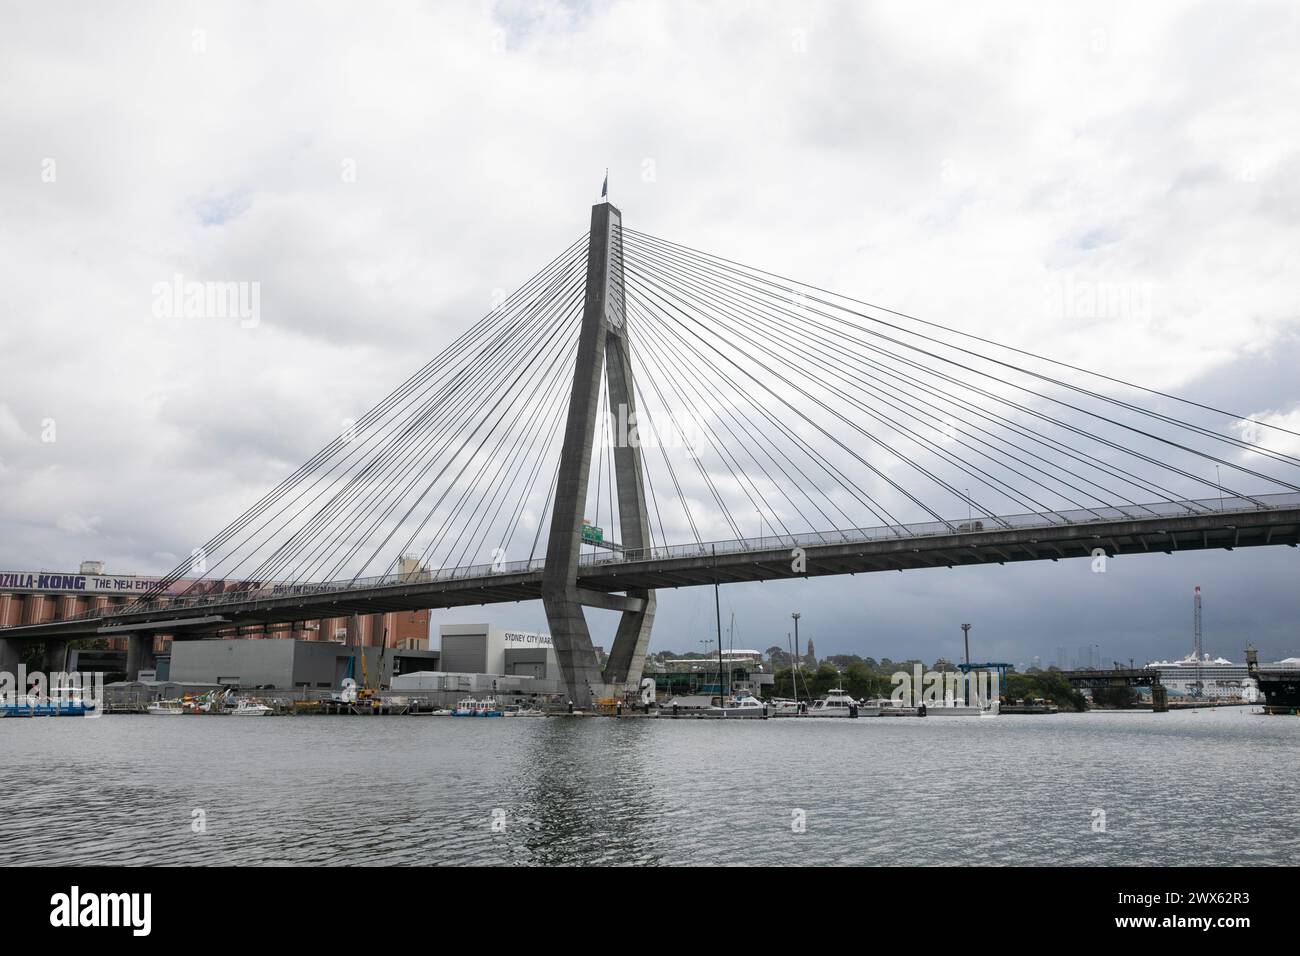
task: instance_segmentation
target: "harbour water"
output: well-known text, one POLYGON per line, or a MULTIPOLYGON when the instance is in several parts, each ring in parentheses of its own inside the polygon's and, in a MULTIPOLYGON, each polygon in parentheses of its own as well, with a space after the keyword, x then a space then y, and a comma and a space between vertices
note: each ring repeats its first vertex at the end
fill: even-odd
POLYGON ((1300 761, 1300 719, 1262 716, 1255 707, 1156 714, 1140 712, 974 718, 747 721, 302 717, 249 721, 222 718, 125 716, 0 721, 6 773, 0 796, 0 852, 7 864, 791 864, 1293 864, 1300 860, 1300 811, 1292 787, 1300 761))

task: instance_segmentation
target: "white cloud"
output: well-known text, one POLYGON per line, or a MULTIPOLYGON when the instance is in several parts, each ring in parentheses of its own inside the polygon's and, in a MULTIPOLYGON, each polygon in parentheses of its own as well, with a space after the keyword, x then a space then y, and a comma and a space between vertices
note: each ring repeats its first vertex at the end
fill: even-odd
MULTIPOLYGON (((74 4, 9 11, 0 41, 0 197, 6 302, 0 325, 0 452, 10 476, 0 512, 0 566, 74 566, 90 547, 113 568, 152 572, 218 528, 489 308, 495 288, 512 288, 584 230, 605 168, 628 225, 1154 387, 1174 391, 1233 363, 1265 357, 1298 328, 1292 257, 1300 197, 1300 125, 1295 6, 1094 5, 806 4, 385 4, 380 11, 248 3, 199 6, 74 4), (199 280, 260 282, 262 324, 153 318, 149 290, 177 273, 199 280), (1049 294, 1069 282, 1130 291, 1145 305, 1081 316, 1052 311, 1049 294), (23 442, 47 416, 58 421, 58 443, 23 442)), ((1245 395, 1242 407, 1291 407, 1275 395, 1245 395)))

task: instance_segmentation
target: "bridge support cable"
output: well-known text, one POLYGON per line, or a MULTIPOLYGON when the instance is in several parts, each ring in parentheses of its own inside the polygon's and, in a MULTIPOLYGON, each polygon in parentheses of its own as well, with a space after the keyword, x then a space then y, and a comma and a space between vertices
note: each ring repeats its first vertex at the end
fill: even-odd
MULTIPOLYGON (((713 363, 689 344, 674 343, 657 328, 657 323, 647 320, 643 340, 659 355, 662 368, 674 363, 690 373, 676 377, 711 394, 698 405, 711 409, 716 414, 730 414, 734 422, 745 422, 738 410, 747 406, 754 414, 755 426, 751 429, 741 426, 774 464, 792 486, 800 491, 824 520, 819 523, 809 521, 807 530, 817 533, 833 528, 852 527, 857 524, 816 478, 807 473, 792 454, 784 449, 773 435, 788 439, 795 452, 806 454, 844 494, 863 504, 879 523, 890 524, 888 516, 881 512, 871 498, 863 494, 847 476, 762 403, 755 400, 751 390, 746 389, 723 368, 713 363), (839 512, 842 521, 830 517, 813 496, 813 492, 822 497, 830 509, 839 512), (771 452, 779 456, 799 477, 791 476, 771 452), (765 434, 762 424, 771 426, 772 435, 765 434), (727 386, 731 392, 723 394, 721 385, 727 386)), ((748 453, 751 446, 741 443, 748 453)))
MULTIPOLYGON (((749 308, 712 292, 710 286, 679 275, 684 293, 697 300, 710 302, 727 321, 727 331, 742 329, 759 340, 766 354, 787 357, 793 355, 805 360, 804 366, 789 365, 812 377, 832 376, 846 388, 845 397, 869 415, 874 414, 854 392, 865 395, 916 422, 919 426, 934 431, 938 439, 971 448, 973 452, 1014 475, 1024 474, 1024 469, 1044 477, 1028 479, 1043 490, 1058 495, 1075 508, 1085 510, 1091 507, 1047 482, 1053 481, 1097 503, 1101 499, 1070 481, 1070 474, 1045 458, 957 415, 955 420, 971 427, 970 437, 949 433, 943 425, 955 419, 938 407, 856 367, 858 356, 805 323, 792 332, 791 316, 763 308, 749 308), (1006 449, 1004 445, 1064 473, 1064 478, 1006 449)), ((994 477, 991 482, 1021 504, 1027 503, 1005 482, 994 477)), ((891 420, 890 425, 919 439, 916 432, 891 420)), ((1052 506, 1030 500, 1029 504, 1040 511, 1052 511, 1052 506)))
MULTIPOLYGON (((823 400, 798 383, 751 355, 745 355, 746 362, 738 361, 734 355, 720 347, 694 326, 709 326, 681 301, 671 301, 653 288, 655 281, 633 270, 634 282, 646 280, 635 289, 663 321, 660 327, 680 330, 680 341, 693 349, 692 338, 704 351, 697 351, 698 356, 710 351, 758 388, 783 405, 801 421, 815 430, 901 495, 915 504, 937 521, 944 522, 942 516, 878 467, 860 455, 841 439, 793 402, 784 392, 798 395, 847 425, 869 441, 904 461, 908 460, 878 438, 833 409, 823 400), (782 388, 773 387, 773 382, 778 383, 782 388)), ((890 524, 902 524, 882 506, 881 511, 890 524)))
MULTIPOLYGON (((788 536, 791 532, 781 515, 781 510, 768 502, 764 493, 730 448, 740 448, 761 473, 769 491, 781 495, 804 524, 811 529, 825 529, 836 525, 807 491, 818 486, 801 470, 802 481, 795 481, 780 462, 769 453, 767 444, 781 450, 773 443, 763 441, 761 432, 751 428, 711 384, 719 370, 684 365, 688 355, 674 346, 659 347, 656 324, 643 309, 634 291, 628 307, 646 320, 637 325, 642 334, 638 337, 647 359, 638 363, 644 366, 650 361, 658 372, 655 381, 663 381, 687 410, 687 419, 702 431, 735 484, 745 495, 761 522, 788 536), (787 490, 791 488, 802 493, 811 507, 820 513, 822 521, 811 521, 787 490), (753 453, 755 445, 786 480, 784 484, 775 480, 763 461, 753 453), (726 437, 720 435, 710 422, 711 417, 728 433, 726 437), (703 396, 702 390, 710 391, 711 397, 703 396)), ((738 397, 745 402, 752 401, 742 391, 738 397)), ((736 528, 737 537, 748 537, 736 528)), ((827 496, 827 500, 834 509, 834 502, 827 496)), ((710 489, 717 498, 717 488, 710 489)), ((638 347, 633 343, 634 354, 638 347)))
POLYGON ((496 343, 452 382, 444 393, 440 393, 400 436, 377 453, 340 488, 287 545, 275 557, 279 564, 263 564, 256 573, 263 577, 286 576, 295 580, 315 578, 320 564, 394 496, 410 490, 412 479, 405 485, 397 483, 397 477, 411 474, 433 449, 454 439, 458 429, 473 415, 474 404, 484 389, 475 383, 495 380, 498 375, 506 375, 526 360, 531 343, 545 326, 544 320, 534 322, 526 337, 513 328, 504 343, 496 343), (297 560, 296 567, 287 563, 297 560))
MULTIPOLYGON (((930 367, 858 339, 853 339, 850 332, 847 337, 865 349, 900 361, 926 374, 935 375, 976 392, 996 402, 1007 403, 1007 399, 995 393, 936 371, 930 367)), ((1163 489, 1157 484, 1144 480, 1117 466, 1102 464, 1102 469, 1108 473, 1124 474, 1133 480, 1135 484, 1147 488, 1159 497, 1172 502, 1181 502, 1185 496, 1163 489)), ((1016 403, 1009 403, 1013 407, 1055 425, 1104 441, 1099 437, 1070 426, 1056 419, 1016 403)), ((810 316, 820 311, 805 307, 794 320, 797 327, 816 326, 816 320, 810 316)), ((761 305, 767 300, 753 300, 761 305)), ((840 331, 841 337, 846 334, 840 331)), ((1123 447, 1109 443, 1115 447, 1123 447)))
POLYGON ((345 538, 358 536, 364 522, 372 519, 387 504, 409 492, 422 472, 416 468, 429 457, 431 448, 444 448, 483 405, 487 384, 517 372, 526 363, 540 336, 548 332, 555 310, 552 289, 547 300, 533 303, 526 314, 510 325, 430 401, 421 415, 415 417, 402 434, 381 449, 336 492, 337 482, 325 491, 333 491, 325 506, 273 557, 277 563, 265 563, 254 572, 263 578, 283 575, 293 580, 313 580, 320 572, 322 563, 335 553, 345 538), (404 484, 396 482, 397 476, 413 475, 404 484))
MULTIPOLYGON (((1223 435, 1209 428, 1181 420, 1088 390, 1030 370, 1020 368, 1009 363, 914 332, 909 332, 914 336, 949 348, 964 354, 1089 396, 1194 432, 1222 443, 1288 464, 1300 464, 1300 459, 1242 440, 1223 435)), ((1210 458, 1213 462, 1291 487, 1285 480, 1264 475, 1188 447, 1172 440, 1064 401, 967 365, 919 346, 863 328, 841 316, 833 315, 812 309, 846 326, 942 361, 973 372, 1108 423, 1184 450, 1210 458)), ((804 302, 813 301, 834 307, 833 303, 815 296, 809 296, 797 286, 780 288, 785 296, 798 297, 804 302)), ((844 310, 847 315, 879 322, 879 318, 850 310, 844 310)), ((759 288, 753 283, 741 280, 732 280, 751 289, 759 288)), ((1212 484, 1215 489, 1233 493, 1232 489, 1212 484)), ((909 331, 888 323, 882 323, 905 333, 909 331)), ((1243 419, 1254 424, 1254 419, 1243 419)))
MULTIPOLYGON (((836 302, 849 302, 997 349, 1029 358, 1227 418, 1245 425, 1252 425, 1293 437, 1300 437, 1300 432, 1278 425, 1091 370, 883 306, 788 278, 693 248, 629 229, 628 234, 706 261, 729 270, 738 275, 767 281, 776 288, 788 291, 795 288, 834 297, 830 300, 817 299, 842 310, 836 302)), ((1300 458, 1276 452, 1256 443, 1246 442, 1147 408, 1006 362, 999 362, 1009 368, 1147 416, 1199 432, 1207 437, 1292 463, 1300 463, 1300 458)), ((913 335, 920 335, 907 327, 889 322, 869 313, 845 310, 860 318, 913 335)), ((962 350, 973 356, 993 362, 999 361, 978 351, 962 350)), ((929 338, 933 342, 955 348, 941 339, 929 338)))
MULTIPOLYGON (((676 387, 683 400, 696 410, 707 427, 707 413, 711 411, 737 447, 742 450, 762 473, 770 490, 783 496, 803 527, 811 529, 827 529, 852 521, 828 494, 822 493, 828 506, 840 514, 842 521, 831 517, 812 494, 819 486, 776 442, 765 438, 761 429, 752 426, 734 409, 735 402, 724 395, 713 383, 725 377, 725 373, 698 366, 681 367, 686 357, 680 352, 673 353, 673 347, 662 338, 654 322, 647 318, 639 327, 643 333, 639 338, 647 357, 643 365, 650 363, 659 370, 662 378, 676 387), (800 493, 809 507, 817 512, 817 520, 810 519, 797 499, 787 489, 800 493), (777 480, 754 451, 756 447, 784 481, 777 480), (674 360, 685 374, 671 375, 667 372, 674 360), (799 476, 790 475, 787 465, 799 476)), ((759 516, 783 535, 790 536, 793 532, 783 519, 780 508, 769 503, 757 484, 751 481, 749 498, 759 516)), ((741 392, 739 399, 748 402, 760 416, 763 410, 741 392)), ((743 476, 745 472, 739 460, 731 455, 736 470, 743 476)))
MULTIPOLYGON (((1082 417, 1138 437, 1122 443, 1106 436, 1012 401, 964 380, 951 382, 1031 415, 1048 424, 1101 444, 1110 451, 1136 459, 1156 474, 1168 474, 1257 505, 1255 494, 1219 482, 1217 472, 1212 480, 1208 475, 1208 465, 1223 466, 1243 475, 1290 490, 1300 490, 1295 482, 1244 464, 1229 461, 1207 450, 1114 418, 1112 413, 1106 414, 1045 393, 917 345, 862 328, 862 322, 852 323, 844 316, 831 315, 823 308, 809 307, 797 285, 785 285, 780 288, 783 299, 770 290, 759 287, 743 278, 732 281, 725 275, 719 277, 710 260, 699 255, 689 262, 679 249, 630 230, 626 253, 635 278, 645 282, 658 282, 661 296, 665 285, 671 286, 676 298, 711 298, 710 306, 716 311, 721 305, 734 316, 740 310, 752 335, 757 325, 763 327, 767 342, 777 341, 773 326, 779 316, 801 332, 816 332, 796 348, 788 347, 794 332, 787 332, 783 358, 787 363, 793 353, 810 363, 829 357, 812 353, 812 346, 817 344, 822 352, 826 344, 825 334, 838 333, 843 340, 870 348, 887 360, 909 362, 926 376, 936 375, 935 362, 967 371, 989 380, 994 387, 1011 388, 1066 408, 1082 417), (1139 439, 1146 439, 1202 461, 1205 471, 1195 472, 1169 458, 1167 453, 1148 453, 1132 444, 1139 439), (932 360, 928 365, 905 358, 907 351, 932 360), (797 310, 790 307, 791 300, 800 302, 797 310), (887 344, 872 346, 867 336, 873 341, 887 344), (891 345, 905 351, 901 353, 890 349, 891 345)), ((1100 459, 1090 456, 1091 462, 1113 478, 1123 476, 1123 480, 1145 489, 1162 487, 1159 483, 1109 462, 1099 465, 1100 459)), ((1259 452, 1271 462, 1288 464, 1288 457, 1236 439, 1225 439, 1228 443, 1244 452, 1259 452)), ((1222 436, 1194 423, 1184 423, 1157 413, 1157 419, 1189 428, 1192 432, 1223 440, 1222 436)), ((849 374, 843 361, 837 361, 834 366, 845 374, 838 379, 842 385, 848 379, 855 380, 860 388, 866 385, 858 374, 849 374)), ((1163 487, 1164 500, 1184 502, 1188 495, 1163 487)), ((1037 441, 1016 423, 1006 422, 1011 434, 1037 441)), ((1027 450, 1012 438, 997 436, 1000 442, 1024 454, 1027 450)), ((909 400, 906 414, 922 419, 926 413, 909 400)), ((1057 487, 1054 491, 1066 502, 1076 505, 1084 504, 1057 487)), ((990 454, 995 447, 980 437, 979 455, 990 454)), ((884 397, 879 390, 871 390, 875 412, 880 414, 879 401, 884 397)), ((1073 491, 1084 492, 1073 480, 1054 476, 1073 491)), ((1021 459, 1021 465, 1034 470, 1045 479, 1050 473, 1021 459)), ((1212 508, 1209 503, 1187 504, 1188 510, 1212 508)), ((975 436, 964 436, 957 444, 968 445, 975 436)), ((1119 499, 1137 507, 1131 494, 1119 499)), ((830 306, 835 304, 816 296, 810 298, 830 306)), ((888 402, 892 410, 902 412, 896 402, 888 402)), ((682 322, 681 314, 689 310, 680 310, 672 317, 682 322)), ((1070 475, 1062 461, 1056 468, 1070 475)), ((876 371, 883 371, 881 363, 872 361, 876 371)), ((843 347, 838 347, 839 358, 845 358, 843 347)), ((698 327, 707 327, 709 322, 697 321, 698 327)), ((901 424, 891 417, 890 427, 901 424)), ((1077 461, 1076 453, 1063 455, 1077 461)), ((1085 478, 1088 483, 1097 486, 1095 479, 1085 478)), ((1130 407, 1133 403, 1121 403, 1119 407, 1130 407)), ((1001 367, 1011 367, 1008 362, 1000 362, 1001 367)), ((1043 460, 1043 456, 1034 451, 1037 460, 1043 460)), ((1117 503, 1113 500, 1104 504, 1110 507, 1117 503)), ((1053 439, 1045 439, 1049 443, 1061 444, 1053 439)))
MULTIPOLYGON (((980 504, 971 500, 967 500, 966 496, 956 492, 956 497, 970 505, 974 508, 978 508, 982 515, 991 515, 992 509, 988 505, 980 504)), ((871 417, 883 422, 885 420, 881 416, 869 413, 871 417)), ((919 469, 929 477, 934 474, 927 469, 919 469)), ((909 463, 913 463, 914 459, 899 455, 909 463)), ((699 325, 705 328, 710 327, 708 323, 701 322, 699 325)), ((947 488, 951 490, 952 486, 948 483, 947 488)), ((1017 500, 1015 496, 1011 496, 1013 501, 1017 500)), ((969 474, 969 468, 963 468, 969 474)), ((1045 511, 1050 509, 1045 507, 1041 509, 1045 511)), ((897 449, 892 450, 897 454, 897 449)))
MULTIPOLYGON (((670 441, 659 432, 655 414, 646 414, 640 425, 641 430, 649 426, 653 440, 652 445, 659 449, 662 459, 696 546, 703 547, 703 540, 676 472, 667 453, 670 441)), ((653 407, 646 399, 643 386, 637 382, 639 407, 647 410, 653 407)), ((663 526, 662 515, 656 502, 655 510, 660 524, 661 535, 666 547, 669 542, 669 537, 663 526)), ((647 468, 647 485, 651 490, 652 500, 655 500, 653 490, 652 470, 647 468)), ((640 353, 634 343, 632 350, 634 358, 640 353)), ((629 310, 634 316, 638 317, 634 307, 629 303, 629 310)))
POLYGON ((517 291, 357 420, 353 429, 338 436, 195 552, 203 562, 183 561, 134 604, 143 605, 157 598, 184 577, 196 579, 184 591, 189 594, 224 571, 228 578, 235 563, 246 564, 250 555, 246 548, 277 504, 281 513, 295 501, 301 501, 345 460, 360 458, 375 447, 384 446, 412 416, 426 410, 429 399, 448 384, 503 328, 531 307, 535 296, 572 268, 581 256, 587 240, 584 235, 529 279, 517 291))
MULTIPOLYGON (((467 456, 448 488, 464 487, 460 497, 422 554, 422 563, 445 568, 497 562, 503 561, 510 538, 506 538, 496 554, 483 555, 483 548, 493 532, 502 508, 524 465, 534 457, 538 463, 551 446, 540 441, 554 435, 561 419, 566 395, 563 369, 573 361, 577 346, 569 346, 576 329, 576 321, 569 321, 556 341, 559 347, 549 350, 535 377, 524 390, 502 398, 502 412, 491 431, 501 430, 491 450, 485 450, 490 432, 473 454, 467 456), (491 473, 470 474, 471 469, 488 462, 497 462, 491 473), (532 405, 538 411, 525 417, 517 416, 517 410, 532 405), (436 556, 442 545, 447 542, 445 557, 439 561, 436 556), (462 515, 467 519, 465 525, 451 535, 462 515)), ((409 549, 445 497, 445 493, 430 509, 427 518, 412 532, 402 550, 409 549)), ((509 515, 508 528, 516 522, 513 514, 509 515)), ((424 493, 430 492, 438 480, 434 479, 424 493)))
MULTIPOLYGON (((880 423, 914 444, 923 452, 931 452, 947 460, 969 477, 1002 494, 1018 505, 1031 510, 1047 512, 1052 510, 1050 506, 1020 493, 1005 482, 981 468, 971 464, 921 435, 913 429, 846 392, 842 392, 840 397, 871 419, 880 423)), ((773 349, 761 337, 749 334, 751 327, 742 321, 732 321, 726 325, 728 337, 754 347, 746 350, 751 357, 762 354, 764 367, 770 369, 781 364, 801 380, 818 382, 824 386, 836 380, 836 370, 833 364, 814 356, 811 366, 790 361, 792 356, 805 357, 810 354, 798 342, 784 343, 784 347, 773 349)), ((890 450, 909 465, 913 460, 891 445, 890 450)), ((992 517, 995 513, 988 505, 980 505, 981 513, 992 517)), ((723 309, 717 314, 732 318, 741 318, 723 309)), ((945 483, 945 490, 955 491, 954 487, 945 483)), ((699 301, 698 289, 692 298, 699 301)), ((670 297, 679 298, 671 292, 665 291, 670 297)), ((922 424, 931 425, 929 421, 923 419, 922 424)))
MULTIPOLYGON (((891 353, 841 330, 830 329, 818 323, 809 310, 804 310, 794 323, 801 332, 858 346, 862 354, 855 354, 842 347, 840 353, 851 357, 864 368, 879 370, 886 378, 870 376, 878 382, 892 377, 899 382, 897 387, 912 392, 918 389, 971 412, 981 419, 1092 469, 1108 476, 1120 477, 1145 493, 1170 502, 1183 502, 1184 496, 1142 478, 1112 463, 1108 463, 1088 453, 1074 450, 1060 441, 997 413, 982 408, 953 391, 934 384, 936 380, 972 392, 975 396, 1010 408, 1057 426, 1063 425, 1059 420, 1009 400, 1002 396, 906 357, 891 353), (868 357, 871 353, 885 357, 928 377, 923 379, 868 357)), ((757 313, 770 304, 765 301, 747 297, 745 307, 757 313)), ((1105 500, 1125 502, 1143 508, 1122 494, 1112 490, 1105 500)), ((1095 480, 1079 474, 1080 479, 1104 490, 1095 480)), ((791 318, 784 314, 782 321, 790 324, 791 318)))
MULTIPOLYGON (((564 320, 555 323, 538 350, 529 350, 506 385, 493 387, 491 382, 483 383, 484 400, 475 410, 473 429, 466 435, 463 426, 455 430, 442 450, 451 453, 355 574, 361 576, 380 555, 398 531, 436 488, 442 487, 442 480, 459 460, 459 467, 420 523, 412 530, 398 554, 411 547, 415 540, 437 513, 437 509, 469 471, 496 456, 500 461, 503 445, 518 440, 521 431, 532 434, 531 413, 545 387, 559 380, 561 358, 567 351, 576 327, 576 309, 580 296, 575 292, 563 305, 564 320), (519 411, 530 410, 529 417, 520 417, 519 411), (477 446, 472 440, 482 434, 477 446)), ((430 458, 404 487, 403 494, 431 472, 442 458, 430 458)), ((447 517, 446 529, 460 515, 464 502, 465 498, 447 517)), ((393 513, 402 499, 397 498, 381 517, 386 518, 393 513)), ((474 481, 464 491, 468 495, 477 487, 474 481)), ((434 546, 448 534, 444 529, 442 538, 435 538, 434 546)))

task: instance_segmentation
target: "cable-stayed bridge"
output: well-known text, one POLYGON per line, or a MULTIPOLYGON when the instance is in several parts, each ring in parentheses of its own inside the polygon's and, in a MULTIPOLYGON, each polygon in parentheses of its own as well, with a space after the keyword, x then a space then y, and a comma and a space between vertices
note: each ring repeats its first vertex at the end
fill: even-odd
POLYGON ((639 679, 660 588, 1023 561, 1297 544, 1300 520, 1300 436, 1293 431, 829 292, 623 227, 619 211, 604 202, 592 208, 591 229, 431 361, 193 553, 136 602, 113 611, 0 630, 0 643, 129 634, 136 669, 150 634, 197 636, 235 626, 415 608, 542 600, 570 696, 579 704, 639 679), (586 606, 621 612, 607 665, 599 670, 585 616, 586 606))

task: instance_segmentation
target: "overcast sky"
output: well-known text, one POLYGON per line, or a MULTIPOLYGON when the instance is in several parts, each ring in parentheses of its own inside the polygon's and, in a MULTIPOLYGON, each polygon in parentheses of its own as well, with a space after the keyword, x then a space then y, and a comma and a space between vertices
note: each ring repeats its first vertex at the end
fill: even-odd
MULTIPOLYGON (((1025 348, 1300 429, 1297 256, 1300 215, 1300 4, 544 3, 378 3, 360 5, 207 3, 6 5, 0 30, 0 488, 0 569, 68 569, 91 557, 120 572, 162 573, 338 432, 339 422, 364 411, 584 230, 605 170, 627 225, 1025 348), (153 287, 176 277, 260 284, 259 322, 156 316, 153 287), (1067 282, 1127 291, 1130 305, 1080 319, 1050 305, 1067 282)), ((1080 561, 726 587, 723 619, 735 610, 738 646, 784 644, 791 609, 820 653, 956 658, 968 620, 978 658, 1069 663, 1099 644, 1102 660, 1178 656, 1190 650, 1192 585, 1205 588, 1207 649, 1237 659, 1249 639, 1270 659, 1300 652, 1296 548, 1119 559, 1101 576, 1080 561)), ((662 592, 654 648, 694 650, 712 627, 711 592, 662 592)), ((511 606, 436 616, 544 628, 541 606, 511 606)))

